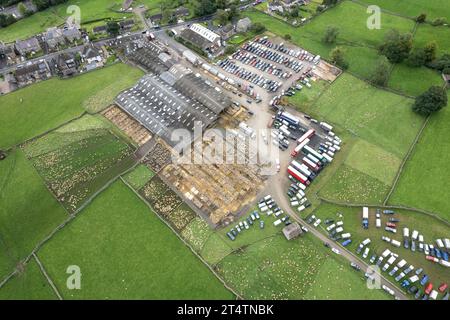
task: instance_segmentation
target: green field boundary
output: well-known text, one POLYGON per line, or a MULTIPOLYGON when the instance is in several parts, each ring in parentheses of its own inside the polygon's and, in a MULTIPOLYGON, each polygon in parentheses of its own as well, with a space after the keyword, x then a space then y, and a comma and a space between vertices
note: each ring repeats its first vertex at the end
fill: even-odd
MULTIPOLYGON (((77 217, 80 212, 88 205, 101 193, 107 189, 107 188, 124 175, 132 171, 139 163, 137 160, 134 165, 122 172, 118 174, 112 178, 107 182, 98 190, 88 197, 84 203, 73 212, 68 214, 68 218, 65 220, 45 237, 36 245, 29 255, 25 257, 22 261, 19 261, 19 263, 26 265, 30 260, 48 241, 52 239, 55 234, 61 230, 68 224, 77 217)), ((14 276, 19 272, 16 268, 8 275, 0 281, 0 289, 14 276)), ((61 206, 67 211, 63 205, 61 206)), ((51 192, 52 196, 54 194, 51 192)), ((59 205, 61 203, 58 201, 59 205)))
POLYGON ((430 117, 429 115, 424 121, 420 129, 416 135, 408 151, 403 159, 399 168, 397 171, 395 178, 389 191, 384 201, 383 200, 383 205, 386 205, 395 189, 406 164, 414 150, 421 136, 429 121, 430 117))
POLYGON ((39 267, 42 274, 45 278, 54 292, 58 298, 59 300, 63 300, 63 298, 56 286, 46 271, 42 263, 35 253, 34 252, 33 256, 35 260, 39 267))
POLYGON ((66 125, 67 125, 75 121, 80 119, 87 114, 88 114, 87 111, 83 111, 80 115, 73 118, 61 124, 56 127, 49 129, 42 133, 38 134, 38 135, 25 140, 16 144, 9 146, 5 149, 6 152, 10 152, 14 149, 16 148, 20 148, 25 144, 29 143, 42 137, 56 130, 60 129, 66 125))
MULTIPOLYGON (((383 12, 390 15, 399 17, 415 21, 415 17, 406 16, 399 13, 384 9, 380 7, 381 11, 382 12, 383 12)), ((364 7, 366 8, 371 5, 358 0, 345 0, 351 2, 352 2, 359 5, 364 7)), ((390 1, 394 1, 396 0, 392 0, 390 1)))
POLYGON ((155 210, 152 207, 145 198, 140 195, 121 175, 119 178, 139 199, 143 201, 154 214, 180 239, 184 245, 188 247, 193 254, 205 265, 222 284, 224 287, 235 295, 238 300, 243 300, 242 296, 240 295, 223 280, 220 276, 209 263, 204 260, 197 251, 193 249, 189 243, 173 228, 169 222, 168 222, 155 210))

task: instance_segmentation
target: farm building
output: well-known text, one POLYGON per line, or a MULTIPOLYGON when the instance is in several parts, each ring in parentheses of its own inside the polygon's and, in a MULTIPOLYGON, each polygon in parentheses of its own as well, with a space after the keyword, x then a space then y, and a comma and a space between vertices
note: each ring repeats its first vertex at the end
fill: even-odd
MULTIPOLYGON (((185 129, 192 135, 196 122, 200 122, 201 128, 205 129, 216 121, 226 105, 218 104, 211 101, 207 101, 201 96, 190 96, 185 94, 192 90, 206 91, 206 82, 201 89, 198 82, 192 83, 188 80, 189 86, 184 82, 178 83, 189 75, 183 75, 172 87, 169 83, 175 80, 178 75, 171 73, 173 78, 168 80, 169 72, 163 72, 160 77, 150 74, 143 77, 134 87, 123 92, 116 98, 116 102, 122 109, 128 113, 150 131, 164 139, 169 145, 174 146, 178 144, 178 141, 173 141, 172 136, 173 131, 177 129, 185 129)), ((190 145, 191 140, 185 142, 190 145)), ((175 72, 179 72, 178 68, 175 72)))
POLYGON ((213 53, 217 52, 221 47, 221 36, 205 27, 199 24, 194 23, 190 27, 183 30, 180 34, 181 38, 202 50, 206 52, 213 53))
POLYGON ((156 45, 152 43, 148 43, 145 47, 131 49, 132 52, 127 57, 133 62, 148 72, 151 72, 158 75, 169 69, 159 57, 163 50, 156 45))
POLYGON ((239 32, 247 32, 250 28, 252 25, 252 24, 251 20, 247 17, 246 17, 239 20, 236 25, 236 31, 239 32))
POLYGON ((294 222, 285 227, 284 227, 282 231, 287 240, 290 240, 295 238, 299 236, 302 232, 301 228, 299 224, 294 222))
POLYGON ((235 29, 233 25, 232 24, 228 24, 219 29, 219 31, 218 31, 222 39, 226 40, 230 38, 231 36, 235 34, 235 29))

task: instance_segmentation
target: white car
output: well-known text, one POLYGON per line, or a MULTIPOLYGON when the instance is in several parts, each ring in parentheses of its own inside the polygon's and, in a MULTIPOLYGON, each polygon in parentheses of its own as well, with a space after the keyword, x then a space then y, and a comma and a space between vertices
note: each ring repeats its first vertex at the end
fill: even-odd
POLYGON ((277 159, 275 159, 276 166, 277 170, 277 172, 280 172, 280 161, 278 157, 277 159))
POLYGON ((330 249, 333 250, 331 251, 339 255, 340 253, 341 252, 337 249, 335 248, 330 249))

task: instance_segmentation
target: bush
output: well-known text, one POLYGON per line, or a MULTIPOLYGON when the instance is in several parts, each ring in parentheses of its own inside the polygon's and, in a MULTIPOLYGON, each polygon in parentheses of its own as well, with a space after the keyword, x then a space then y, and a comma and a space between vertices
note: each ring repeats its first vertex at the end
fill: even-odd
POLYGON ((387 58, 382 56, 378 61, 374 71, 370 78, 370 81, 375 84, 379 86, 386 86, 388 82, 389 78, 389 73, 390 65, 387 59, 387 58))
POLYGON ((323 42, 327 44, 331 44, 336 42, 337 37, 339 33, 339 28, 338 28, 335 26, 327 26, 325 33, 322 39, 323 42))
POLYGON ((437 18, 434 20, 433 20, 431 24, 434 26, 440 26, 446 23, 446 18, 442 17, 441 18, 437 18))
POLYGON ((438 111, 447 105, 448 98, 446 90, 444 88, 437 86, 432 86, 425 92, 417 97, 413 106, 413 111, 424 116, 428 116, 438 111))
POLYGON ((331 62, 344 70, 346 70, 347 69, 349 65, 347 61, 345 59, 345 52, 341 47, 337 47, 333 49, 330 54, 330 58, 331 62))
POLYGON ((424 23, 426 20, 427 15, 424 13, 420 14, 420 15, 415 18, 417 19, 415 19, 417 23, 424 23))

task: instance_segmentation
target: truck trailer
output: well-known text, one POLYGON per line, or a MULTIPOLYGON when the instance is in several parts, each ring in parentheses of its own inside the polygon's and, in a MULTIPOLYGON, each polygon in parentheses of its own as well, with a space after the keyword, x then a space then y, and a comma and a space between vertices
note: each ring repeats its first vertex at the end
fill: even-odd
POLYGON ((297 180, 306 185, 309 185, 310 183, 310 182, 307 177, 306 177, 293 167, 291 166, 289 166, 287 170, 289 174, 297 180))

